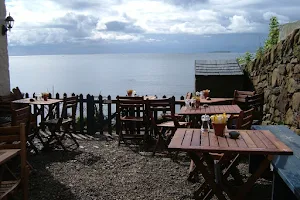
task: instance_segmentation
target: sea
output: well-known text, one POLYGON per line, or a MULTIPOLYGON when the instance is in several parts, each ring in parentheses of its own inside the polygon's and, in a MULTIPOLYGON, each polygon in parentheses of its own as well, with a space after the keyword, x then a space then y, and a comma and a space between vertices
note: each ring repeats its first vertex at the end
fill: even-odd
POLYGON ((36 93, 48 92, 53 93, 81 94, 85 95, 89 94, 97 96, 101 95, 105 97, 109 95, 114 99, 118 95, 126 95, 126 92, 129 88, 135 90, 137 95, 156 95, 161 98, 163 95, 179 97, 184 96, 188 92, 193 92, 195 83, 195 60, 206 60, 235 59, 243 54, 241 53, 200 53, 198 54, 98 54, 76 55, 43 55, 21 56, 10 56, 9 60, 11 88, 18 86, 22 92, 31 94, 36 93))

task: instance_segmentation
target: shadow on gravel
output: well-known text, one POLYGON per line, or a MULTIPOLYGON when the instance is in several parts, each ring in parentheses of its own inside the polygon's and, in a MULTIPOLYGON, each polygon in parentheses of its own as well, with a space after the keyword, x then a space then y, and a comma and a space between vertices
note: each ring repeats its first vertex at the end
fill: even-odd
POLYGON ((48 169, 48 166, 52 163, 61 162, 59 163, 64 163, 74 159, 78 155, 82 153, 77 151, 75 152, 51 151, 52 152, 42 153, 37 155, 29 156, 29 161, 34 169, 31 170, 29 183, 29 199, 34 200, 46 200, 50 199, 55 200, 65 200, 76 199, 75 195, 71 192, 70 188, 57 180, 54 177, 48 169))

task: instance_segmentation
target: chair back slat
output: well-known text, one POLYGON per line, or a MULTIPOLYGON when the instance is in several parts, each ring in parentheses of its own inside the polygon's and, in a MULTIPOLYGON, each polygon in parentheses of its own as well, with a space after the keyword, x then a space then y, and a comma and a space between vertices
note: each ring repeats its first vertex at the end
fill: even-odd
POLYGON ((239 117, 236 128, 239 129, 251 129, 252 124, 253 120, 253 114, 254 108, 252 108, 246 111, 241 111, 239 115, 239 117))
POLYGON ((235 90, 234 93, 232 104, 236 104, 241 107, 240 108, 244 110, 247 109, 246 102, 245 104, 246 100, 246 97, 251 96, 253 96, 255 93, 255 91, 243 91, 235 90))
POLYGON ((12 112, 12 126, 17 126, 21 124, 22 123, 24 123, 26 126, 29 125, 29 124, 31 120, 31 110, 30 106, 27 106, 22 108, 10 111, 12 112))
POLYGON ((253 119, 258 121, 259 125, 262 121, 263 117, 263 113, 264 97, 264 93, 260 93, 255 95, 246 97, 246 104, 248 108, 254 108, 253 117, 253 119))
POLYGON ((171 119, 174 123, 175 127, 179 127, 179 123, 176 117, 175 116, 175 99, 174 97, 170 97, 172 98, 162 99, 146 100, 146 104, 148 115, 152 125, 155 127, 156 125, 156 120, 154 117, 154 112, 161 111, 165 112, 169 112, 169 115, 171 119))
MULTIPOLYGON (((20 148, 22 152, 26 154, 26 142, 25 128, 25 124, 23 123, 22 122, 19 126, 3 127, 0 128, 0 143, 3 143, 0 145, 0 149, 13 148, 20 148)), ((26 163, 26 155, 25 156, 25 165, 26 163)))
POLYGON ((144 100, 144 97, 142 96, 117 96, 117 98, 115 99, 120 100, 144 100))
POLYGON ((76 113, 78 101, 78 96, 73 96, 71 97, 65 97, 63 101, 63 106, 61 114, 61 117, 59 119, 59 127, 62 123, 63 119, 70 117, 73 119, 75 123, 76 117, 76 113), (68 113, 71 113, 71 115, 69 116, 68 117, 68 113))

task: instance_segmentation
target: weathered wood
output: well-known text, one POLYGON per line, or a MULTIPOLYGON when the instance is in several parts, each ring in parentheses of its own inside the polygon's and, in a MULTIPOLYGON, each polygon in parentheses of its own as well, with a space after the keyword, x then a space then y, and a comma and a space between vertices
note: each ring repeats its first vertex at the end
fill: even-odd
POLYGON ((79 97, 79 117, 80 129, 80 133, 83 134, 84 130, 84 113, 83 108, 84 110, 83 105, 83 94, 80 94, 79 97))
POLYGON ((181 108, 179 114, 184 115, 195 115, 212 114, 224 114, 222 113, 231 114, 239 114, 242 110, 236 105, 228 105, 227 108, 221 105, 212 105, 206 108, 202 106, 201 106, 198 108, 189 108, 185 107, 185 106, 181 108))
MULTIPOLYGON (((300 162, 300 137, 287 127, 283 125, 276 125, 278 126, 273 125, 265 126, 255 125, 252 127, 256 130, 261 130, 261 133, 265 133, 265 129, 271 131, 276 137, 276 144, 273 144, 277 147, 284 148, 287 146, 293 150, 294 155, 290 156, 281 155, 277 156, 273 159, 272 163, 274 170, 275 175, 273 191, 272 192, 273 199, 276 200, 283 199, 281 198, 283 194, 285 199, 300 199, 300 174, 299 170, 300 162), (283 187, 283 181, 287 187, 283 187), (280 144, 283 142, 284 146, 280 144)), ((269 137, 265 136, 269 139, 274 137, 273 136, 269 137)))
MULTIPOLYGON (((108 109, 107 107, 108 111, 108 131, 111 136, 112 134, 112 113, 111 112, 112 108, 112 104, 108 104, 108 109)), ((111 97, 110 95, 106 98, 110 101, 111 101, 111 97)))
MULTIPOLYGON (((218 146, 211 146, 209 142, 209 137, 215 134, 210 132, 201 133, 201 142, 199 146, 187 146, 187 142, 185 145, 179 144, 180 140, 175 140, 170 143, 169 148, 176 150, 197 151, 215 153, 234 152, 244 154, 257 154, 280 155, 292 155, 293 153, 291 149, 281 142, 274 136, 273 138, 271 131, 262 131, 254 130, 250 133, 256 132, 260 132, 266 136, 269 140, 276 148, 259 147, 262 144, 259 140, 259 144, 255 144, 255 139, 254 142, 248 134, 246 130, 237 130, 240 134, 240 138, 235 140, 228 137, 217 137, 218 141, 218 146), (237 146, 234 145, 232 146, 227 145, 232 143, 237 142, 237 146), (247 146, 242 145, 246 144, 247 146), (177 144, 174 143, 177 142, 177 144)), ((199 129, 189 129, 179 128, 175 133, 174 138, 182 138, 182 141, 186 140, 185 137, 187 136, 186 132, 190 132, 194 130, 196 131, 199 129)), ((190 141, 190 144, 193 144, 197 142, 190 141)), ((193 136, 192 139, 196 139, 193 136)))

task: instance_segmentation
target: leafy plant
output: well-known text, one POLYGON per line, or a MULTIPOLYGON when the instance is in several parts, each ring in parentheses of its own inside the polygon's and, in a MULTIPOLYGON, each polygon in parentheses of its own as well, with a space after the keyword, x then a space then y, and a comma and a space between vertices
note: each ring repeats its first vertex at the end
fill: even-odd
POLYGON ((279 35, 279 23, 277 17, 274 16, 270 18, 269 29, 269 33, 268 38, 265 42, 264 49, 267 50, 271 49, 272 47, 278 43, 279 35))
POLYGON ((243 65, 247 65, 249 63, 253 60, 253 56, 250 52, 246 52, 245 55, 242 56, 238 58, 237 59, 239 63, 239 64, 243 65))
POLYGON ((264 48, 260 46, 257 50, 256 53, 255 58, 259 58, 263 56, 264 52, 264 48))

